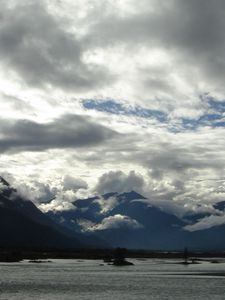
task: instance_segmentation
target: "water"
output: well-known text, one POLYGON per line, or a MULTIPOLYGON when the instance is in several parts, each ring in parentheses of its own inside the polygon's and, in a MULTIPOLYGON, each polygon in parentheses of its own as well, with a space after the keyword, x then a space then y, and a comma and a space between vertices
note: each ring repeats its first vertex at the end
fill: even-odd
POLYGON ((136 266, 117 267, 104 264, 100 261, 82 260, 53 260, 52 263, 35 264, 25 261, 21 263, 11 263, 13 264, 0 263, 0 299, 3 300, 9 299, 16 300, 38 299, 43 300, 65 300, 69 299, 94 300, 110 299, 119 300, 140 300, 144 299, 153 300, 196 300, 224 300, 225 290, 225 277, 219 276, 218 272, 225 272, 225 263, 215 264, 206 262, 196 265, 191 265, 185 266, 170 260, 132 260, 136 266), (216 272, 213 276, 212 272, 216 272))

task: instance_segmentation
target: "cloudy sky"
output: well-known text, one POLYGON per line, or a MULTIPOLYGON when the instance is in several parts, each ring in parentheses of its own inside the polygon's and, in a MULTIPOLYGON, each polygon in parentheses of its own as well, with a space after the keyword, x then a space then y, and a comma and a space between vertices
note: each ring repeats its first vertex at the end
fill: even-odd
POLYGON ((68 207, 70 202, 78 197, 85 197, 89 195, 136 190, 155 202, 174 203, 189 208, 199 207, 199 203, 206 206, 225 199, 225 99, 225 2, 221 0, 142 0, 138 1, 132 0, 29 0, 0 0, 0 81, 0 170, 2 175, 43 208, 53 197, 52 206, 61 209, 68 207))

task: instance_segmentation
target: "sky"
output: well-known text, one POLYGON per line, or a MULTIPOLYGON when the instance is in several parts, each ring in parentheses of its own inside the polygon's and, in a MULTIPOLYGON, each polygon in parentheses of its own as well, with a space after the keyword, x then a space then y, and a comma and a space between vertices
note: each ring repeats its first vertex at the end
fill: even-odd
POLYGON ((134 190, 142 194, 150 200, 169 209, 179 207, 185 210, 210 210, 213 203, 224 200, 225 192, 225 84, 225 2, 221 0, 142 0, 138 1, 130 0, 20 0, 0 0, 0 112, 0 174, 43 210, 50 209, 60 210, 70 208, 74 199, 110 192, 125 192, 134 190))

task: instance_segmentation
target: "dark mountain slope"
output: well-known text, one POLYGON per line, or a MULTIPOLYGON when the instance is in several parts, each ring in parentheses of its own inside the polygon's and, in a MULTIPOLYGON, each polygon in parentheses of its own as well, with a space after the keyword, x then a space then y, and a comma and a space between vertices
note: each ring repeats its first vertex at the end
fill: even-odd
POLYGON ((30 201, 22 199, 18 194, 15 189, 11 188, 7 181, 0 177, 1 188, 0 197, 0 247, 35 247, 40 248, 44 247, 65 248, 86 248, 92 247, 96 248, 101 247, 106 247, 108 244, 98 237, 75 233, 56 223, 44 214, 30 201))
POLYGON ((209 229, 201 230, 190 232, 183 228, 188 224, 193 224, 199 219, 209 215, 205 214, 192 215, 182 220, 175 216, 162 210, 155 206, 149 204, 143 196, 133 191, 130 192, 121 194, 115 193, 107 194, 100 197, 94 197, 82 200, 78 200, 74 202, 74 210, 54 213, 50 212, 48 214, 52 218, 58 222, 63 218, 65 227, 79 231, 87 230, 106 240, 115 247, 123 247, 139 249, 177 250, 181 250, 185 247, 195 250, 225 250, 225 225, 215 226, 209 229), (104 210, 103 207, 108 205, 107 201, 111 201, 113 196, 115 200, 109 209, 104 210), (100 206, 100 200, 104 199, 106 203, 100 206), (84 228, 80 220, 85 224, 84 228))

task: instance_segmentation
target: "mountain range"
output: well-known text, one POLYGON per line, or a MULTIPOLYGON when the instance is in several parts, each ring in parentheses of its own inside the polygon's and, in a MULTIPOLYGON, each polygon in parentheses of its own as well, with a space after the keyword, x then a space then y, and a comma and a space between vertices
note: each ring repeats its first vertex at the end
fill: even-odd
MULTIPOLYGON (((225 251, 225 224, 220 222, 214 226, 205 226, 191 230, 186 230, 189 225, 193 226, 206 220, 210 220, 215 217, 208 212, 204 213, 194 213, 187 215, 182 218, 163 210, 155 205, 151 204, 146 198, 134 191, 123 193, 110 193, 85 199, 78 199, 72 203, 73 208, 68 210, 58 211, 51 210, 46 213, 41 212, 31 201, 25 199, 4 179, 0 176, 0 248, 53 248, 58 249, 126 247, 132 249, 175 250, 181 250, 185 247, 195 250, 212 250, 225 251)), ((218 213, 218 217, 224 216, 225 207, 225 201, 214 204, 214 208, 218 213)))
MULTIPOLYGON (((171 250, 180 250, 186 247, 195 250, 225 250, 225 224, 214 226, 200 230, 190 231, 185 229, 187 225, 194 224, 206 218, 210 217, 209 213, 193 213, 181 218, 165 211, 156 206, 149 203, 146 198, 134 191, 124 193, 110 193, 100 196, 73 201, 74 209, 57 212, 51 211, 46 214, 55 221, 76 232, 90 232, 107 241, 114 247, 124 247, 136 249, 171 250)), ((220 202, 215 205, 215 209, 218 209, 222 213, 225 208, 225 202, 220 202)))
POLYGON ((0 177, 0 182, 1 186, 0 193, 0 248, 27 248, 32 249, 53 248, 57 249, 64 248, 99 248, 110 247, 107 243, 94 235, 80 233, 72 231, 54 221, 38 209, 31 201, 23 199, 17 192, 4 178, 0 177))

